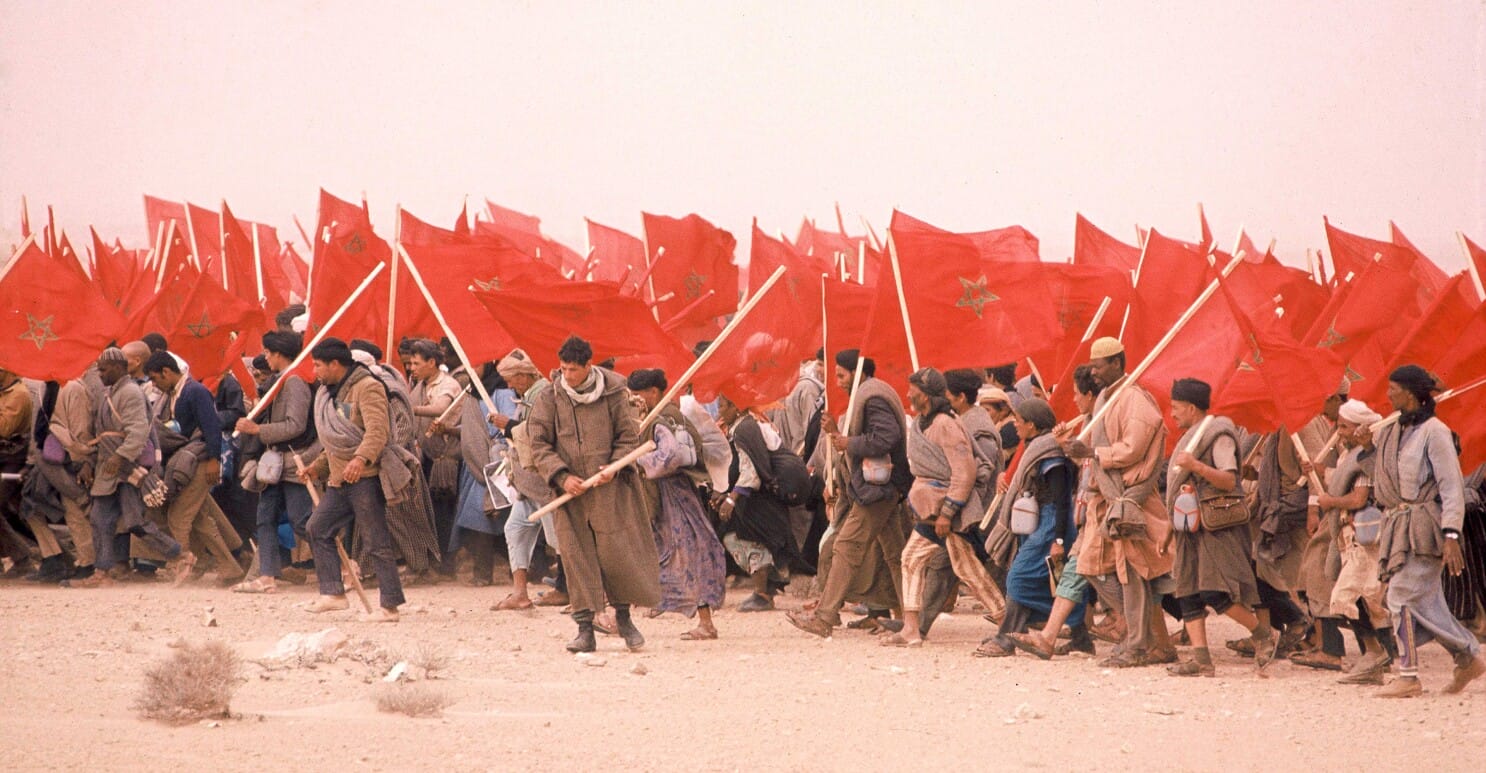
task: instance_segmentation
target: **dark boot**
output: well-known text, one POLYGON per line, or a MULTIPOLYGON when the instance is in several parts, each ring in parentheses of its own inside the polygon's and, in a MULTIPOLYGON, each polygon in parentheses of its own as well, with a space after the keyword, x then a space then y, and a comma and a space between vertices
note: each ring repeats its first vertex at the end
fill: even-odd
POLYGON ((67 578, 66 565, 61 554, 43 558, 38 569, 26 575, 24 579, 29 582, 48 583, 57 583, 67 578))
POLYGON ((578 634, 566 646, 567 651, 575 653, 595 652, 596 644, 593 622, 594 614, 592 610, 582 610, 573 613, 572 617, 578 625, 578 634))
POLYGON ((645 644, 645 638, 632 622, 629 605, 622 605, 614 604, 617 631, 624 640, 626 647, 632 651, 639 650, 645 644))

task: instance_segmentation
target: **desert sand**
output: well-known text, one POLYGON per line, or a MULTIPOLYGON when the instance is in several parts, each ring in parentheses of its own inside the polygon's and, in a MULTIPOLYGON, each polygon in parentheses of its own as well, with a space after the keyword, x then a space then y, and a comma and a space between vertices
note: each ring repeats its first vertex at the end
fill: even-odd
MULTIPOLYGON (((1219 649, 1215 679, 1172 679, 1159 667, 1110 672, 1078 656, 1042 662, 1025 655, 989 660, 969 656, 990 627, 963 597, 955 615, 940 620, 922 650, 883 649, 871 635, 843 630, 824 641, 792 629, 781 613, 718 612, 719 641, 680 641, 691 622, 677 615, 636 619, 649 641, 640 653, 627 653, 618 637, 600 636, 597 658, 578 658, 562 650, 574 627, 557 609, 494 613, 487 608, 509 589, 445 585, 412 589, 400 624, 360 623, 354 609, 316 617, 295 606, 314 597, 312 586, 284 586, 278 595, 246 596, 205 585, 130 584, 91 592, 13 583, 0 586, 0 740, 11 769, 341 770, 749 770, 952 769, 1389 770, 1412 764, 1442 770, 1481 770, 1486 754, 1486 680, 1457 696, 1441 696, 1451 663, 1436 645, 1424 651, 1425 697, 1398 702, 1373 699, 1372 689, 1335 685, 1335 674, 1276 662, 1263 680, 1233 653, 1219 649), (246 660, 229 718, 176 726, 140 719, 132 707, 146 667, 171 653, 173 642, 228 642, 246 660), (379 712, 374 700, 394 662, 443 661, 421 684, 453 701, 437 719, 379 712), (350 638, 340 658, 310 667, 254 663, 286 635, 333 628, 350 638)), ((1213 641, 1239 635, 1236 625, 1214 621, 1213 641)), ((781 597, 781 608, 797 608, 802 599, 781 597)), ((734 589, 730 608, 747 595, 734 589)))

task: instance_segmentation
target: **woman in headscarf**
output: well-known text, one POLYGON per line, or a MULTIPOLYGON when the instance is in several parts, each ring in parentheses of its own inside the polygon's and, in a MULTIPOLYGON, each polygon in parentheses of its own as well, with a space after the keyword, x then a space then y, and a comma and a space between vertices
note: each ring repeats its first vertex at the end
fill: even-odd
MULTIPOLYGON (((717 639, 711 611, 724 603, 726 563, 723 547, 712 527, 696 489, 696 481, 707 474, 701 458, 702 438, 674 403, 667 403, 649 431, 657 449, 637 460, 648 481, 653 484, 656 506, 651 524, 660 564, 661 601, 654 610, 699 616, 697 628, 682 634, 683 640, 717 639)), ((663 370, 639 369, 629 375, 626 386, 642 400, 647 412, 658 405, 668 385, 663 370)))
MULTIPOLYGON (((1010 634, 1026 632, 1033 621, 1046 619, 1053 607, 1053 593, 1059 578, 1051 573, 1061 567, 1049 558, 1054 546, 1071 544, 1078 534, 1072 515, 1079 467, 1062 452, 1052 431, 1057 422, 1049 404, 1041 399, 1031 398, 1021 401, 1015 409, 1015 428, 1025 447, 1009 481, 1003 477, 997 491, 1005 491, 997 517, 1014 532, 1022 531, 1006 580, 1007 609, 996 635, 985 640, 974 654, 986 657, 1000 657, 1015 654, 1015 646, 1010 634)), ((1078 604, 1068 618, 1076 643, 1087 644, 1088 634, 1084 622, 1085 604, 1078 604)))
POLYGON ((1451 614, 1443 593, 1442 568, 1457 576, 1464 567, 1459 538, 1464 516, 1463 481, 1452 432, 1435 414, 1435 397, 1438 387, 1433 377, 1417 365, 1404 365, 1389 374, 1388 399, 1401 415, 1396 423, 1379 430, 1374 498, 1386 511, 1379 545, 1380 577, 1387 583, 1386 602, 1394 623, 1399 653, 1400 677, 1381 689, 1379 697, 1402 698, 1423 694, 1418 677, 1418 647, 1436 639, 1455 659, 1454 675, 1445 693, 1459 693, 1469 682, 1486 673, 1486 665, 1475 637, 1451 614))

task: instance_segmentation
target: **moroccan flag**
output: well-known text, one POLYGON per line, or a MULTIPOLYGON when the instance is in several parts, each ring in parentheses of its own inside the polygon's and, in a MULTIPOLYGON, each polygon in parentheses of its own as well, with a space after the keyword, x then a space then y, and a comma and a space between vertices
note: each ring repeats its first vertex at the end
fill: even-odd
POLYGON ((677 341, 660 328, 646 304, 638 298, 619 295, 614 285, 587 283, 568 283, 564 292, 540 285, 500 289, 476 289, 472 295, 512 338, 514 346, 521 347, 544 372, 557 367, 557 353, 562 343, 573 334, 588 341, 593 348, 595 361, 610 358, 644 358, 647 367, 662 367, 669 379, 677 379, 693 360, 677 341))
POLYGON ((1264 250, 1260 251, 1246 232, 1241 231, 1238 243, 1238 249, 1244 253, 1244 262, 1249 263, 1269 264, 1280 265, 1278 260, 1272 252, 1272 244, 1264 250))
POLYGON ((820 345, 821 292, 821 273, 812 260, 796 253, 791 244, 768 237, 754 225, 752 234, 751 267, 767 268, 769 275, 751 275, 750 286, 760 287, 781 265, 785 272, 695 375, 692 385, 700 400, 709 401, 719 392, 742 407, 762 406, 787 396, 797 380, 801 363, 812 358, 820 345))
POLYGON ((1345 366, 1335 352, 1319 351, 1294 340, 1283 320, 1271 314, 1252 314, 1237 303, 1223 282, 1219 295, 1210 300, 1210 305, 1225 306, 1235 324, 1243 345, 1233 371, 1221 390, 1214 388, 1213 411, 1256 433, 1270 433, 1281 427, 1302 427, 1316 415, 1327 398, 1336 393, 1345 366))
POLYGON ((1419 317, 1414 305, 1418 294, 1418 283, 1403 269, 1394 268, 1384 261, 1370 260, 1361 273, 1339 287, 1329 305, 1321 313, 1305 337, 1301 339, 1304 344, 1334 351, 1347 366, 1346 375, 1352 383, 1353 395, 1380 408, 1384 407, 1380 399, 1386 387, 1386 368, 1389 357, 1401 344, 1419 317))
POLYGON ((310 274, 308 307, 310 327, 306 335, 312 335, 323 321, 329 318, 360 282, 378 263, 387 263, 389 270, 381 273, 367 290, 367 294, 382 301, 358 308, 359 317, 344 316, 337 327, 350 338, 365 338, 375 341, 384 340, 388 325, 387 307, 391 286, 389 277, 393 255, 388 244, 374 233, 368 216, 361 206, 336 198, 322 189, 320 193, 319 218, 314 237, 315 252, 310 274))
MULTIPOLYGON (((1040 262, 1038 239, 1021 226, 1011 226, 1005 228, 956 234, 973 244, 984 261, 1005 262, 1040 262)), ((903 233, 912 232, 923 232, 940 235, 953 233, 894 209, 890 224, 890 231, 903 233)))
POLYGON ((294 284, 285 267, 279 258, 281 246, 275 228, 261 223, 243 223, 249 228, 254 241, 252 246, 256 261, 261 271, 265 298, 265 311, 275 312, 288 306, 291 302, 294 284))
POLYGON ((1200 240, 1199 247, 1205 251, 1210 250, 1214 247, 1215 243, 1211 229, 1205 215, 1204 207, 1199 203, 1198 208, 1200 224, 1200 240))
POLYGON ((289 279, 291 292, 303 302, 307 298, 308 292, 309 267, 305 260, 299 256, 292 244, 286 242, 282 244, 278 259, 284 270, 285 275, 289 279))
POLYGON ((180 313, 173 325, 159 331, 165 334, 171 351, 190 363, 193 376, 211 387, 227 369, 232 359, 238 357, 249 346, 256 348, 263 332, 268 328, 261 308, 225 290, 211 277, 203 275, 198 277, 187 294, 180 313))
MULTIPOLYGON (((1242 310, 1257 317, 1260 311, 1278 306, 1284 309, 1283 321, 1290 329, 1293 337, 1300 339, 1307 333, 1331 298, 1330 290, 1317 284, 1308 272, 1284 266, 1276 261, 1250 261, 1246 250, 1245 258, 1223 283, 1242 310)), ((1231 256, 1218 252, 1216 264, 1221 267, 1231 260, 1231 256)))
POLYGON ((143 198, 148 231, 149 242, 153 245, 159 237, 161 227, 173 221, 181 232, 185 234, 187 214, 185 205, 146 195, 143 198))
POLYGON ((1344 279, 1348 273, 1360 274, 1376 257, 1381 257, 1382 262, 1391 269, 1409 274, 1412 278, 1416 293, 1415 311, 1421 311, 1428 307, 1443 282, 1435 283, 1433 274, 1419 264, 1418 255, 1410 248, 1349 233, 1335 227, 1323 218, 1328 242, 1332 255, 1332 261, 1339 280, 1344 279))
POLYGON ((185 227, 191 252, 200 270, 225 285, 228 281, 222 259, 221 232, 222 222, 219 214, 211 210, 186 202, 187 215, 185 227))
POLYGON ((838 261, 845 270, 845 279, 867 286, 875 286, 879 276, 882 259, 881 253, 870 246, 866 237, 852 236, 842 233, 818 229, 810 219, 804 219, 801 225, 794 243, 797 251, 818 260, 828 267, 825 272, 839 278, 841 272, 836 267, 838 261))
MULTIPOLYGON (((1447 388, 1464 387, 1486 376, 1486 304, 1480 304, 1462 328, 1447 352, 1435 365, 1435 371, 1447 388)), ((1486 386, 1482 386, 1440 403, 1438 410, 1441 419, 1460 436, 1462 469, 1468 474, 1486 460, 1486 386)))
POLYGON ((1110 267, 1132 272, 1136 270, 1140 260, 1141 249, 1124 243, 1103 231, 1081 215, 1076 214, 1073 261, 1074 265, 1089 265, 1110 267))
MULTIPOLYGON (((904 297, 920 366, 932 365, 941 369, 990 366, 1022 360, 1060 335, 1055 306, 1039 262, 996 260, 982 250, 983 243, 965 235, 924 229, 901 231, 889 229, 889 252, 896 248, 904 297)), ((880 334, 891 338, 901 327, 897 290, 890 267, 877 286, 877 302, 869 341, 880 334)))
POLYGON ((221 221, 222 225, 221 254, 220 260, 226 281, 225 287, 230 293, 254 306, 261 306, 260 276, 254 252, 252 237, 243 224, 235 218, 224 199, 222 203, 221 221))
POLYGON ((785 267, 795 286, 809 278, 816 290, 816 295, 810 296, 798 293, 806 303, 810 297, 816 297, 818 306, 818 292, 821 275, 835 276, 830 261, 817 256, 804 254, 789 242, 771 237, 758 228, 755 220, 752 229, 753 238, 751 243, 748 286, 750 294, 764 283, 777 267, 785 267))
POLYGON ((1481 291, 1480 283, 1486 279, 1486 250, 1468 238, 1462 232, 1457 232, 1457 236, 1466 254, 1466 258, 1469 263, 1468 267, 1473 275, 1476 286, 1478 296, 1481 296, 1481 300, 1486 301, 1486 294, 1481 291))
POLYGON ((619 283, 626 292, 630 291, 644 274, 647 264, 643 240, 621 230, 600 224, 585 217, 588 242, 592 252, 588 277, 593 280, 619 283))
POLYGON ((1408 250, 1415 256, 1415 275, 1423 284, 1437 291, 1443 288, 1449 278, 1435 263, 1414 246, 1397 225, 1390 220, 1390 239, 1392 243, 1408 250))
POLYGON ((653 264, 649 280, 653 287, 653 299, 670 295, 674 297, 657 305, 660 320, 674 327, 683 344, 688 347, 715 334, 719 329, 714 319, 733 313, 738 306, 738 268, 732 262, 736 242, 731 234, 693 213, 680 219, 642 213, 646 241, 653 264), (713 291, 708 301, 697 303, 709 290, 713 291), (687 318, 678 321, 677 316, 684 310, 687 318))
POLYGON ((1078 365, 1088 362, 1090 343, 1101 336, 1117 337, 1132 293, 1129 272, 1121 268, 1100 265, 1076 264, 1042 264, 1058 310, 1058 321, 1061 332, 1047 352, 1040 352, 1031 356, 1044 378, 1053 380, 1042 387, 1051 391, 1051 403, 1057 416, 1068 418, 1075 414, 1073 373, 1078 365), (1087 342, 1082 339, 1105 297, 1109 297, 1111 303, 1087 342))
MULTIPOLYGON (((1406 364, 1416 364, 1432 371, 1454 351, 1460 331, 1467 331, 1479 305, 1471 291, 1467 289, 1468 281, 1463 272, 1448 279, 1430 307, 1418 318, 1400 346, 1392 353, 1386 371, 1390 373, 1393 369, 1406 364)), ((1385 397, 1385 386, 1380 394, 1376 389, 1361 399, 1385 397)))
MULTIPOLYGON (((826 352, 825 377, 829 404, 834 415, 844 413, 848 394, 836 385, 833 377, 835 353, 855 347, 874 360, 877 377, 892 385, 900 395, 906 395, 908 376, 913 372, 900 320, 893 329, 894 334, 869 337, 878 298, 878 288, 830 277, 825 283, 826 317, 822 332, 826 352)), ((899 320, 895 295, 890 299, 893 305, 887 310, 893 320, 899 320)), ((889 285, 892 281, 890 267, 882 277, 889 285)))
POLYGON ((1188 308, 1210 281, 1209 264, 1205 255, 1190 245, 1168 238, 1151 228, 1148 234, 1138 277, 1131 300, 1130 310, 1122 338, 1131 364, 1140 362, 1188 308))
POLYGON ((93 242, 94 256, 94 278, 103 296, 111 301, 116 309, 120 306, 133 281, 140 270, 132 254, 119 246, 109 247, 103 242, 94 229, 90 227, 90 234, 93 242))
MULTIPOLYGON (((461 245, 403 245, 408 257, 416 267, 444 316, 475 365, 503 357, 518 345, 502 326, 494 325, 486 307, 471 294, 471 290, 495 293, 502 298, 504 290, 525 288, 559 297, 579 298, 580 288, 586 285, 564 281, 551 266, 537 261, 506 243, 472 243, 461 245)), ((407 302, 403 300, 404 289, 399 290, 397 334, 416 334, 437 339, 443 333, 408 271, 403 271, 408 277, 407 302), (428 321, 418 329, 404 328, 402 319, 414 319, 419 309, 427 309, 428 321)), ((592 286, 606 294, 618 292, 612 285, 592 286)))
POLYGON ((399 209, 399 229, 397 237, 399 242, 405 245, 443 245, 468 243, 469 237, 467 230, 463 236, 452 230, 443 229, 425 222, 404 209, 399 209))
POLYGON ((487 211, 491 218, 491 223, 477 223, 476 234, 486 236, 500 236, 525 254, 563 272, 565 276, 574 276, 584 263, 584 258, 566 246, 546 237, 541 231, 539 218, 502 207, 487 200, 487 211))
POLYGON ((0 270, 0 342, 0 367, 27 378, 62 381, 79 376, 114 339, 123 323, 120 313, 100 293, 97 286, 62 267, 58 260, 45 254, 31 237, 22 247, 21 252, 0 270))

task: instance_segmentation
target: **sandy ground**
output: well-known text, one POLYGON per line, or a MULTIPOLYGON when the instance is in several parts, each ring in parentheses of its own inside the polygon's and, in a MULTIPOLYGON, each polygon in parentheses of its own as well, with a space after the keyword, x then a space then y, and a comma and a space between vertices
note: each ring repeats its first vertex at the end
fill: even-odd
MULTIPOLYGON (((691 622, 676 615, 638 622, 650 641, 641 653, 627 653, 617 637, 600 637, 598 667, 562 650, 574 626, 554 609, 498 614, 486 610, 508 590, 450 585, 411 589, 401 624, 360 624, 352 611, 315 617, 294 606, 314 596, 307 585, 269 596, 244 596, 207 586, 128 585, 90 592, 8 582, 0 590, 0 744, 11 770, 152 769, 269 770, 291 765, 306 770, 518 769, 567 770, 620 766, 629 769, 770 770, 923 769, 942 763, 961 769, 1388 770, 1412 763, 1444 770, 1481 770, 1486 756, 1486 680, 1457 696, 1440 695, 1451 665, 1437 645, 1425 650, 1425 697, 1399 702, 1372 699, 1370 689, 1334 685, 1335 675, 1277 662, 1263 681, 1227 650, 1219 651, 1217 679, 1173 679, 1157 668, 1109 672, 1084 657, 1042 662, 1026 656, 989 660, 968 655, 990 628, 964 599, 953 618, 940 620, 923 650, 885 650, 869 635, 847 631, 822 641, 794 630, 781 612, 716 615, 722 638, 708 643, 677 640, 691 622), (245 658, 261 657, 284 635, 333 627, 347 633, 356 652, 384 654, 370 663, 344 657, 333 664, 273 670, 248 662, 228 721, 174 727, 139 719, 131 708, 145 668, 178 641, 227 641, 245 658), (378 712, 374 700, 389 663, 423 652, 442 656, 448 664, 425 683, 453 700, 441 718, 418 719, 378 712), (203 626, 209 606, 219 625, 203 626)), ((1225 620, 1213 626, 1215 642, 1239 633, 1225 620)), ((747 594, 731 591, 730 607, 747 594)))

